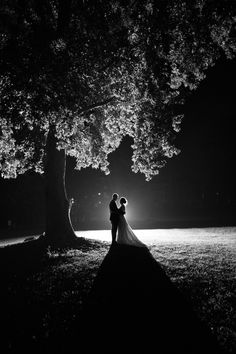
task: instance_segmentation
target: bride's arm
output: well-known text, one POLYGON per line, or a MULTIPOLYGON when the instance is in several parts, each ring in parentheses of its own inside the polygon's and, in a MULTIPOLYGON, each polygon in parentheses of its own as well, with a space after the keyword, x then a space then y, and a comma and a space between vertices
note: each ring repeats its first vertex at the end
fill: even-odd
POLYGON ((120 213, 123 215, 126 213, 125 208, 125 207, 123 204, 119 209, 120 213))

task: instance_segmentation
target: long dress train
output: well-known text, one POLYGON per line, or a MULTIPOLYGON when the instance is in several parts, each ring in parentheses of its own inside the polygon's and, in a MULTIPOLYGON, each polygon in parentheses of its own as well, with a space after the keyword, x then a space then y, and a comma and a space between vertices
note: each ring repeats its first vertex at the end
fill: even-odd
POLYGON ((144 243, 140 241, 134 233, 131 227, 128 223, 124 215, 120 215, 120 217, 118 227, 118 234, 116 240, 117 243, 120 244, 130 245, 138 247, 147 247, 144 243))

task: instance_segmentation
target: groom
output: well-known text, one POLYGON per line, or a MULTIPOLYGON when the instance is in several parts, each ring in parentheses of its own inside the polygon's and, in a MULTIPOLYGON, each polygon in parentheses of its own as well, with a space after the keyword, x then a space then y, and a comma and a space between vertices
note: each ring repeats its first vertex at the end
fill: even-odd
POLYGON ((116 202, 119 197, 120 196, 116 193, 114 193, 112 197, 112 199, 109 204, 110 214, 110 219, 112 226, 111 232, 112 234, 112 244, 114 244, 116 239, 116 235, 118 227, 120 213, 118 208, 116 202))

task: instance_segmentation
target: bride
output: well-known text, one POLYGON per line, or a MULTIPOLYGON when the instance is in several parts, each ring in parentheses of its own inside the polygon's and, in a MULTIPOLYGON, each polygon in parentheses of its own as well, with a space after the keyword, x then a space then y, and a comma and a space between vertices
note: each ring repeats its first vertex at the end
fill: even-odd
POLYGON ((123 197, 119 200, 121 205, 119 209, 120 213, 119 221, 118 226, 118 234, 116 240, 117 244, 123 244, 130 245, 138 247, 147 247, 145 244, 140 241, 134 233, 131 227, 126 220, 125 216, 123 215, 126 213, 126 209, 125 205, 127 204, 127 200, 123 197))

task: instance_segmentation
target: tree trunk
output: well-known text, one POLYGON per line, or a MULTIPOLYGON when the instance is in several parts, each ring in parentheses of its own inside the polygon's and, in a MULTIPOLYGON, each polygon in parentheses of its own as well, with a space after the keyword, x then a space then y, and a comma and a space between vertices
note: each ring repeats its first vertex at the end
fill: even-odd
POLYGON ((48 244, 53 247, 61 247, 69 245, 77 238, 74 232, 71 222, 69 212, 70 214, 69 202, 67 198, 65 187, 66 154, 64 150, 57 151, 56 146, 56 139, 52 127, 49 131, 46 144, 46 153, 45 176, 45 189, 46 211, 46 222, 45 239, 48 244))

